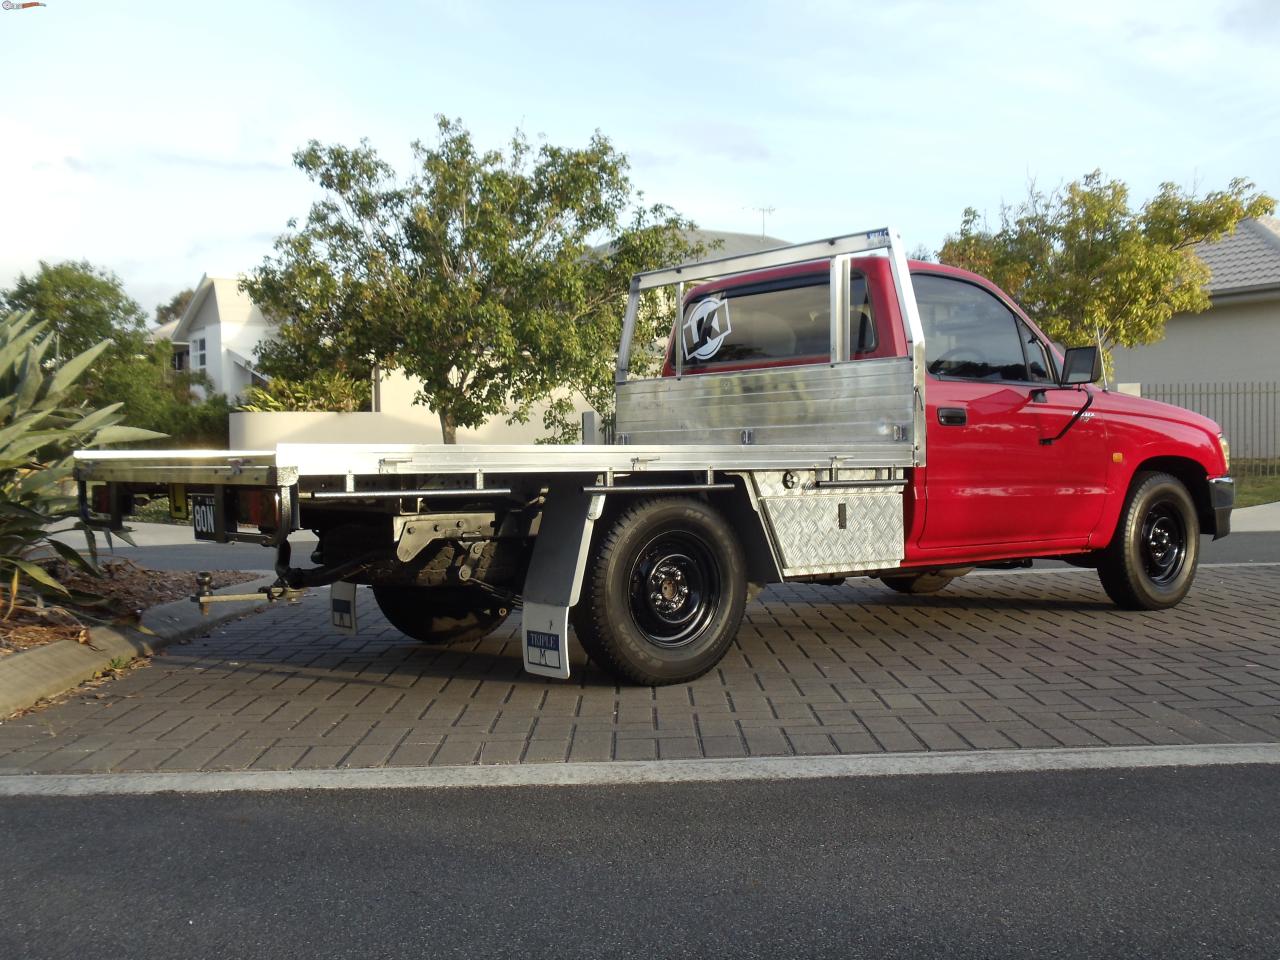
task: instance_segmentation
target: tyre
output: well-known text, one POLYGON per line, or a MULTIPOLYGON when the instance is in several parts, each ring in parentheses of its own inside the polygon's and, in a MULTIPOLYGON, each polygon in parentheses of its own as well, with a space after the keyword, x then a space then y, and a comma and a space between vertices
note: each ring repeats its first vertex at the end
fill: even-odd
POLYGON ((506 619, 509 610, 478 591, 457 587, 429 588, 408 586, 376 585, 372 588, 375 601, 386 618, 401 633, 420 642, 434 644, 475 641, 488 635, 506 619))
POLYGON ((681 497, 644 501, 629 506, 603 532, 587 570, 582 596, 573 613, 574 630, 591 659, 621 680, 647 685, 685 683, 707 672, 718 663, 734 639, 745 609, 747 581, 743 551, 731 527, 720 513, 701 500, 681 497))
POLYGON ((938 592, 947 586, 955 577, 949 575, 932 573, 913 576, 888 576, 880 578, 885 585, 896 592, 906 594, 930 594, 938 592))
POLYGON ((1151 610, 1167 608, 1179 603, 1190 589, 1198 562, 1199 525, 1194 503, 1182 482, 1167 473, 1145 472, 1135 476, 1111 542, 1099 558, 1098 571, 1103 589, 1120 608, 1151 610))

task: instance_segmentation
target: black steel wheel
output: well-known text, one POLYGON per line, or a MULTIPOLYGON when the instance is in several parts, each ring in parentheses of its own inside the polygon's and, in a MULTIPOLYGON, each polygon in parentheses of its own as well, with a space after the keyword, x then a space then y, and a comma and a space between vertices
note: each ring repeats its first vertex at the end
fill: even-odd
POLYGON ((623 680, 650 685, 687 682, 713 668, 732 642, 745 609, 746 571, 741 546, 724 516, 703 501, 685 496, 638 502, 627 508, 602 531, 588 568, 581 600, 573 611, 573 624, 580 643, 595 662, 623 680))
POLYGON ((1175 605, 1185 597, 1194 579, 1199 549, 1199 524, 1194 504, 1185 486, 1176 478, 1163 472, 1146 472, 1135 476, 1112 541, 1102 553, 1098 566, 1100 580, 1109 597, 1120 607, 1128 609, 1162 609, 1175 605))
POLYGON ((437 644, 475 641, 491 633, 506 619, 510 611, 492 598, 475 589, 450 587, 425 587, 390 585, 374 585, 372 589, 375 600, 387 620, 400 632, 422 643, 437 644))
POLYGON ((715 610, 720 594, 720 570, 711 545, 700 533, 683 530, 666 530, 655 535, 637 551, 628 575, 630 610, 633 620, 649 642, 661 647, 674 648, 693 642, 705 628, 715 610))

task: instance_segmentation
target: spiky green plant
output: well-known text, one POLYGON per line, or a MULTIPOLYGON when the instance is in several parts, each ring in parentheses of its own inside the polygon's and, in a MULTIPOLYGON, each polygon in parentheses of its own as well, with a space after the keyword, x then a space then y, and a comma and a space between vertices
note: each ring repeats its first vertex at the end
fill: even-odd
MULTIPOLYGON (((95 410, 75 405, 68 391, 110 344, 108 340, 64 361, 48 359, 54 340, 46 324, 29 312, 8 314, 0 323, 0 583, 8 587, 5 617, 9 617, 25 593, 36 597, 70 593, 37 559, 55 553, 74 568, 97 572, 92 560, 49 535, 50 525, 75 515, 75 498, 66 495, 63 487, 73 468, 72 450, 163 436, 152 431, 120 425, 124 417, 120 402, 95 410)), ((91 556, 93 551, 92 531, 84 528, 91 556)))
POLYGON ((245 412, 349 412, 369 409, 371 397, 371 382, 367 379, 357 379, 338 371, 318 371, 306 380, 293 380, 275 377, 266 386, 249 388, 246 392, 244 401, 238 409, 245 412))

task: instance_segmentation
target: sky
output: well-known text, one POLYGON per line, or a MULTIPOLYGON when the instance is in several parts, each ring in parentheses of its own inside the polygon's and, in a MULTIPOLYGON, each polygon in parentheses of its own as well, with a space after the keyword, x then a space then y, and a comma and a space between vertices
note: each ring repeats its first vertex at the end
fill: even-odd
POLYGON ((1167 181, 1206 192, 1244 175, 1275 196, 1280 188, 1280 0, 981 2, 789 0, 785 2, 429 2, 425 0, 225 0, 48 0, 44 8, 0 11, 0 289, 44 260, 85 259, 114 271, 147 311, 207 274, 233 276, 258 265, 291 218, 303 218, 317 193, 290 158, 307 140, 353 144, 363 137, 407 174, 413 139, 433 140, 437 113, 461 119, 482 146, 501 147, 516 129, 561 146, 582 146, 598 129, 630 158, 632 180, 648 202, 667 203, 705 228, 766 233, 795 242, 888 225, 900 231, 908 248, 937 248, 969 205, 996 219, 1002 203, 1022 199, 1030 181, 1048 189, 1097 169, 1128 182, 1138 201, 1167 181))

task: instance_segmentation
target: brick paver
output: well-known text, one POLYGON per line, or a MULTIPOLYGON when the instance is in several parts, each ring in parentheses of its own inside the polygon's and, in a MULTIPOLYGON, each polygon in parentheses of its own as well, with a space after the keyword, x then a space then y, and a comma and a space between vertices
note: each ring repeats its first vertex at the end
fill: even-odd
POLYGON ((514 619, 494 636, 465 648, 422 646, 386 626, 366 590, 360 596, 361 635, 347 638, 329 630, 323 595, 221 627, 212 636, 179 646, 125 677, 0 726, 0 774, 102 771, 269 769, 782 755, 1070 746, 1271 741, 1280 737, 1280 566, 1203 568, 1190 599, 1171 611, 1129 614, 1111 606, 1087 570, 968 577, 933 597, 899 597, 872 580, 835 587, 788 585, 771 588, 751 605, 734 648, 716 670, 690 685, 657 689, 616 686, 577 653, 571 682, 546 681, 523 674, 514 619))

